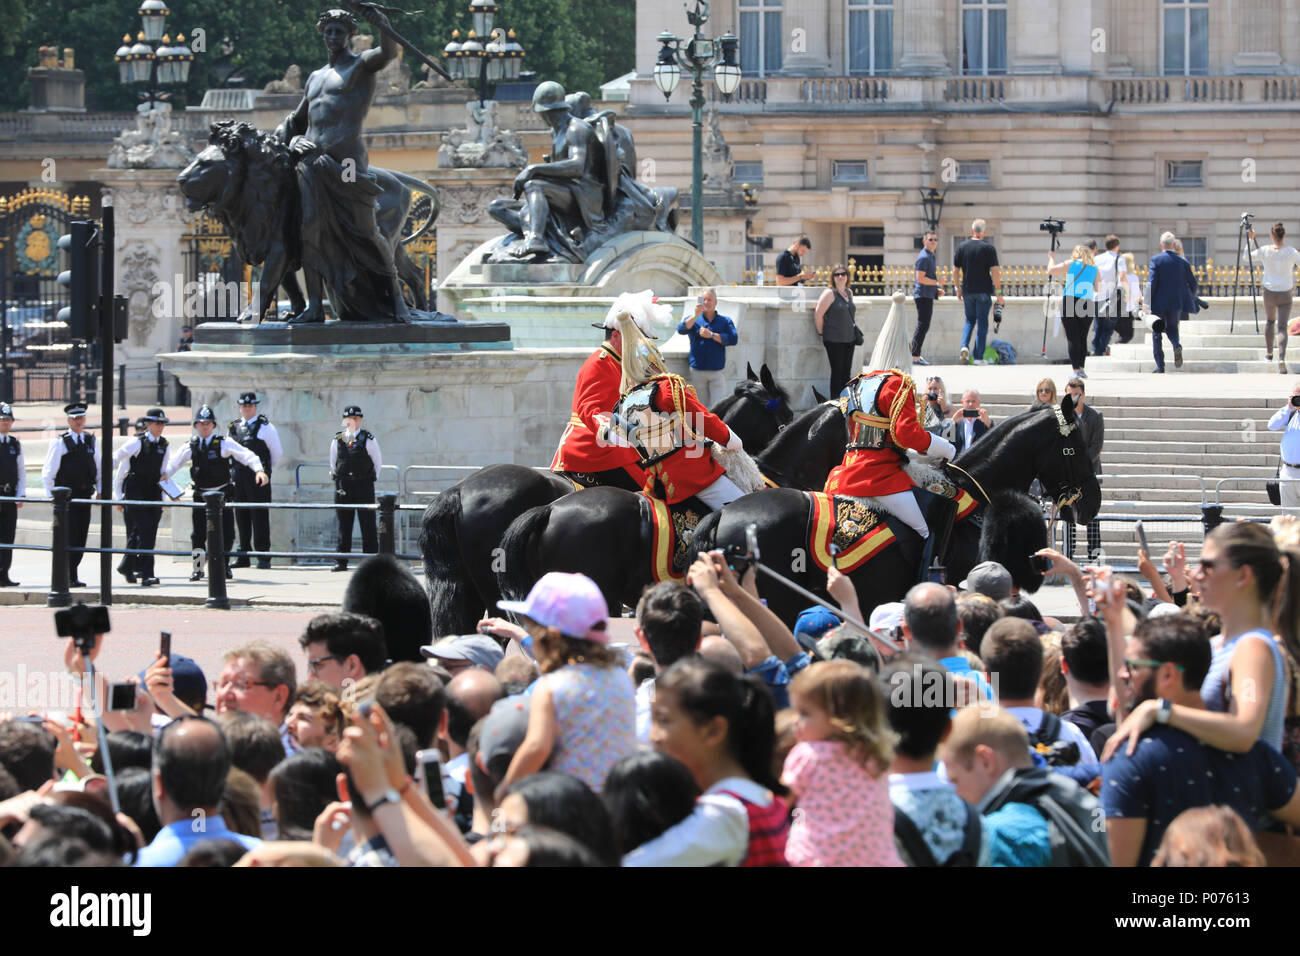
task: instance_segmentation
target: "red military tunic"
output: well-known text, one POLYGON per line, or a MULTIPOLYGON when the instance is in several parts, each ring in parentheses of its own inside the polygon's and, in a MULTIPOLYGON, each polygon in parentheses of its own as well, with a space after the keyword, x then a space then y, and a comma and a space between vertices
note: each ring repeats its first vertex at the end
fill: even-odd
MULTIPOLYGON (((849 449, 840 465, 831 471, 824 489, 824 493, 859 497, 882 496, 910 490, 915 484, 902 469, 903 461, 898 450, 887 447, 880 449, 849 449)), ((897 370, 870 372, 864 377, 889 376, 878 390, 876 406, 888 416, 888 439, 896 447, 913 449, 921 453, 929 452, 932 436, 919 422, 915 387, 910 377, 897 370)), ((863 422, 850 421, 850 439, 856 439, 863 422)))
POLYGON ((693 389, 686 386, 679 376, 660 377, 654 396, 654 406, 666 415, 676 409, 681 412, 684 426, 683 447, 645 469, 644 492, 655 495, 655 478, 662 482, 665 502, 675 505, 710 485, 726 473, 700 441, 699 435, 723 446, 731 442, 731 433, 726 424, 699 402, 693 389))
POLYGON ((550 468, 557 472, 594 473, 623 467, 640 486, 645 483, 645 474, 637 465, 639 458, 635 450, 597 439, 599 424, 594 421, 594 415, 609 414, 620 398, 621 356, 606 342, 585 361, 579 372, 573 397, 571 418, 562 435, 550 468))

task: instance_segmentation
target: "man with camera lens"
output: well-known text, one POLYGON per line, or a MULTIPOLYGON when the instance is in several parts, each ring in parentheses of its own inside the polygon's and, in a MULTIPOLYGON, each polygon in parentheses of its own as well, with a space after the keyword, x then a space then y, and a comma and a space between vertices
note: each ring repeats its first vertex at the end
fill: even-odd
POLYGON ((987 226, 985 219, 975 219, 971 226, 971 238, 961 243, 953 254, 953 282, 957 289, 958 300, 963 302, 965 310, 965 324, 963 328, 959 360, 963 365, 971 362, 970 350, 973 345, 975 354, 974 364, 984 364, 989 312, 995 299, 998 307, 1004 306, 997 253, 993 244, 984 239, 987 226))
POLYGON ((981 437, 993 426, 986 409, 982 406, 980 393, 973 388, 963 393, 961 406, 952 413, 948 437, 959 454, 981 437))
POLYGON ((1279 477, 1284 480, 1280 482, 1280 506, 1289 509, 1300 508, 1300 382, 1293 388, 1289 401, 1273 414, 1268 423, 1268 430, 1284 432, 1281 440, 1279 477))

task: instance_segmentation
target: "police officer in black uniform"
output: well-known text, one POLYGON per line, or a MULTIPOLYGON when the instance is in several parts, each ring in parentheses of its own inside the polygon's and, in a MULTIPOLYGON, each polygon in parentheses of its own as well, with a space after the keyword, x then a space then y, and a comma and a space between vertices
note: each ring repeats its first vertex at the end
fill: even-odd
MULTIPOLYGON (((194 427, 198 434, 178 449, 167 466, 166 475, 168 479, 186 464, 190 463, 195 502, 203 503, 203 492, 217 490, 229 491, 230 477, 230 461, 234 460, 253 471, 257 486, 265 486, 270 479, 261 468, 257 455, 232 439, 213 434, 216 429, 216 419, 211 407, 205 404, 200 406, 194 417, 194 427)), ((195 550, 195 566, 190 581, 203 579, 202 562, 206 541, 206 514, 204 508, 192 509, 192 546, 195 550)), ((228 548, 234 532, 232 509, 224 511, 223 532, 228 548)), ((227 578, 233 577, 232 571, 226 569, 227 578)))
MULTIPOLYGON (((143 417, 144 433, 134 438, 115 453, 114 499, 140 501, 162 501, 163 493, 159 483, 166 465, 168 443, 162 432, 169 421, 161 408, 151 408, 143 417)), ((119 506, 124 513, 127 549, 149 551, 155 547, 157 529, 162 515, 162 508, 137 505, 119 506)), ((136 552, 125 554, 117 569, 129 583, 136 583, 137 577, 145 587, 160 583, 154 572, 154 555, 136 552)))
MULTIPOLYGON (((26 496, 25 461, 20 441, 9 433, 14 421, 13 409, 8 403, 0 402, 0 496, 21 498, 26 496)), ((17 510, 22 504, 15 502, 0 502, 0 545, 11 545, 15 539, 17 510)), ((16 586, 18 582, 11 580, 9 574, 12 558, 12 549, 0 547, 0 586, 16 586)))
MULTIPOLYGON (((351 405, 343 410, 343 430, 337 434, 331 444, 330 455, 331 475, 335 482, 335 504, 354 504, 373 503, 376 478, 382 465, 381 453, 376 438, 362 427, 363 414, 359 406, 351 405)), ((364 553, 372 554, 378 551, 375 514, 373 510, 336 509, 339 531, 339 553, 352 553, 353 514, 360 524, 364 553)), ((338 559, 332 571, 347 571, 347 559, 338 559)))
MULTIPOLYGON (((268 476, 268 484, 259 484, 254 481, 255 470, 239 465, 233 465, 230 472, 235 491, 231 499, 240 502, 271 502, 269 478, 282 453, 277 431, 264 415, 256 414, 260 401, 254 392, 244 392, 239 397, 241 418, 229 423, 229 437, 255 453, 260 461, 260 469, 268 476)), ((239 556, 231 566, 237 568, 249 568, 250 536, 254 551, 270 551, 269 509, 240 509, 234 510, 239 537, 239 556)), ((270 558, 258 557, 257 564, 258 569, 271 568, 270 558)))
MULTIPOLYGON (((94 435, 85 431, 87 406, 83 403, 75 402, 64 407, 70 429, 51 442, 42 471, 42 480, 46 496, 52 496, 54 487, 66 487, 70 489, 72 499, 89 499, 97 495, 101 461, 100 450, 96 444, 94 435)), ((70 504, 68 514, 68 558, 70 587, 86 587, 85 583, 77 579, 77 570, 83 556, 81 550, 86 544, 91 515, 91 504, 70 504)))

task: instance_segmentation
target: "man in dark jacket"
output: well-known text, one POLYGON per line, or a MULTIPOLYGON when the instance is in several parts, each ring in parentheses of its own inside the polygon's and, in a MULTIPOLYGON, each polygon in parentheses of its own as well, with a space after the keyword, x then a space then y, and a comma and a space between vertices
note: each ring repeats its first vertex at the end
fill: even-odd
MULTIPOLYGON (((1104 418, 1101 412, 1085 404, 1085 385, 1082 379, 1072 378, 1067 382, 1066 391, 1073 399, 1081 433, 1094 469, 1094 473, 1101 475, 1101 454, 1104 442, 1104 418)), ((1099 520, 1095 519, 1087 524, 1088 561, 1096 561, 1101 549, 1099 520)), ((1074 559, 1075 523, 1071 520, 1066 523, 1066 554, 1074 559)))
POLYGON ((1163 326, 1153 330, 1152 343, 1157 374, 1165 372, 1161 334, 1167 334, 1174 349, 1175 368, 1180 368, 1183 362, 1178 326, 1184 314, 1196 310, 1194 299, 1197 288, 1197 282, 1189 263, 1175 252, 1177 240, 1172 232, 1164 232, 1160 238, 1162 251, 1151 259, 1149 265, 1149 293, 1147 297, 1151 310, 1163 322, 1163 326))

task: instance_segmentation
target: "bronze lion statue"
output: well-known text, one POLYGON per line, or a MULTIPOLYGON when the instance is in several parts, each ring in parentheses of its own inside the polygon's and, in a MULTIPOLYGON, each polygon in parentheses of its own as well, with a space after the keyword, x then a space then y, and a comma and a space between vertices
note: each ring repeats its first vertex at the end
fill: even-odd
MULTIPOLYGON (((289 148, 277 138, 245 122, 223 121, 211 125, 208 146, 179 174, 177 180, 189 210, 206 209, 224 225, 243 263, 263 266, 258 304, 249 303, 237 320, 242 323, 260 323, 283 285, 295 316, 311 308, 318 314, 322 303, 306 301, 295 273, 301 268, 301 201, 289 148)), ((399 275, 417 309, 427 308, 422 274, 403 247, 423 235, 436 220, 440 206, 436 189, 402 172, 371 167, 382 192, 377 200, 376 219, 381 233, 390 244, 399 275), (432 207, 429 217, 408 237, 401 234, 412 205, 413 192, 428 196, 432 207)))

